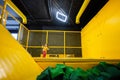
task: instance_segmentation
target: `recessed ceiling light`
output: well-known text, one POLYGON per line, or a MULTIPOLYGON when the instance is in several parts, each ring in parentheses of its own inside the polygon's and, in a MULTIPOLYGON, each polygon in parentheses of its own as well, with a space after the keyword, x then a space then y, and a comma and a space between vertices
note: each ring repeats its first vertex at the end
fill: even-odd
POLYGON ((67 15, 64 14, 58 11, 56 13, 56 18, 61 21, 64 22, 68 21, 67 20, 67 15))

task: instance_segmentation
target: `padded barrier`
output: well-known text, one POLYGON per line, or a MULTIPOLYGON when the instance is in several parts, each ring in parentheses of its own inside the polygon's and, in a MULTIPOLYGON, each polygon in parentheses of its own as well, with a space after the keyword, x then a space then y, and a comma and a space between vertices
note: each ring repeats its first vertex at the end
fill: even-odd
POLYGON ((19 44, 4 27, 0 24, 0 80, 36 80, 37 75, 40 74, 40 73, 42 70, 35 62, 34 60, 22 46, 22 45, 19 44))

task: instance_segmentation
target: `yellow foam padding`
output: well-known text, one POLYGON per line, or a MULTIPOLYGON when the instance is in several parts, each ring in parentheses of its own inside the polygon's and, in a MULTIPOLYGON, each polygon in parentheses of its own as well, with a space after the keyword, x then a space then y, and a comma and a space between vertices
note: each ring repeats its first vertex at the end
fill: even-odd
POLYGON ((82 54, 83 58, 95 58, 100 59, 98 58, 107 59, 120 59, 120 9, 119 11, 120 5, 120 0, 109 0, 103 7, 94 17, 82 30, 81 32, 82 50, 82 54))
POLYGON ((22 46, 22 45, 19 44, 4 27, 0 24, 0 80, 36 80, 37 75, 41 73, 43 70, 39 67, 31 56, 22 46))

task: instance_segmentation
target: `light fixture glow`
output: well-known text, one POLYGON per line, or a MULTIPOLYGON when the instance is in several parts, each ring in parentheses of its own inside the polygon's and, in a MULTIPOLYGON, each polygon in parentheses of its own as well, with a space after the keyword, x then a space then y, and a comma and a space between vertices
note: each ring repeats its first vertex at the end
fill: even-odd
POLYGON ((56 16, 57 19, 63 22, 66 22, 67 18, 67 16, 66 15, 62 13, 57 11, 56 16))

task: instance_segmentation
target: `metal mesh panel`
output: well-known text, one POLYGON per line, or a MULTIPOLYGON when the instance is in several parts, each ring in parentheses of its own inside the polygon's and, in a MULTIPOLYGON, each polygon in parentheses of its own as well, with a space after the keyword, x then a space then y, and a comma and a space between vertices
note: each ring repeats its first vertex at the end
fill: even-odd
POLYGON ((74 54, 74 57, 82 57, 82 53, 81 48, 66 48, 66 55, 69 54, 74 54))
POLYGON ((81 46, 81 44, 80 33, 72 33, 66 32, 66 46, 81 46))
POLYGON ((27 49, 28 51, 32 56, 33 57, 40 57, 41 52, 42 54, 42 49, 40 48, 29 48, 27 49))
POLYGON ((28 31, 23 27, 21 27, 20 36, 20 41, 19 41, 22 45, 26 46, 27 40, 28 31))
POLYGON ((31 46, 40 46, 45 44, 46 42, 46 32, 30 32, 28 45, 31 46))
MULTIPOLYGON (((59 57, 65 57, 63 56, 68 57, 68 56, 77 57, 82 57, 82 52, 80 46, 81 48, 81 39, 80 35, 81 36, 79 32, 78 33, 76 32, 65 32, 65 40, 66 38, 65 43, 66 43, 65 46, 66 46, 65 51, 66 54, 64 56, 64 32, 49 32, 48 30, 48 47, 51 49, 49 49, 47 54, 49 54, 49 57, 52 56, 59 54, 59 57)), ((38 32, 30 31, 29 36, 28 46, 32 46, 27 48, 29 49, 27 49, 30 54, 34 57, 40 57, 40 56, 42 53, 42 48, 38 48, 40 47, 46 43, 46 37, 47 31, 45 32, 38 32), (36 46, 37 48, 34 47, 36 46)))
POLYGON ((48 54, 64 54, 64 49, 62 48, 50 48, 50 50, 48 50, 48 54))
POLYGON ((50 46, 64 46, 64 33, 62 32, 49 32, 48 35, 49 33, 48 44, 50 46))

